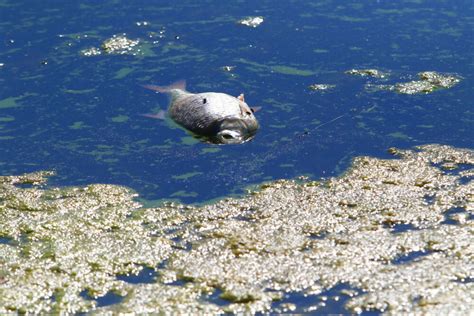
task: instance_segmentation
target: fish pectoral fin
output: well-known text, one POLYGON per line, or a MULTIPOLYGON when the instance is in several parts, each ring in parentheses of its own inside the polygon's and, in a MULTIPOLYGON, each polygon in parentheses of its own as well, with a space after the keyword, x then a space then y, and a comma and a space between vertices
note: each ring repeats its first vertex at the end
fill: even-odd
POLYGON ((142 116, 150 118, 163 120, 166 119, 166 112, 164 110, 160 110, 160 111, 156 113, 142 114, 141 114, 142 116))
POLYGON ((250 108, 253 114, 254 113, 259 111, 263 108, 261 106, 255 106, 257 107, 252 107, 250 108))
POLYGON ((243 102, 245 102, 244 94, 242 93, 236 98, 239 100, 243 102))

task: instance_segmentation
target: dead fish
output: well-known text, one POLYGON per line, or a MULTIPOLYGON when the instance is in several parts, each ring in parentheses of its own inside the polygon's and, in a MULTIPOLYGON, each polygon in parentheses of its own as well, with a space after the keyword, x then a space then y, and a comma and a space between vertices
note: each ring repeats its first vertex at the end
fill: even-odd
MULTIPOLYGON (((255 109, 250 108, 245 101, 243 93, 236 97, 223 93, 211 92, 198 93, 196 94, 186 91, 184 81, 180 81, 168 86, 145 85, 145 88, 171 95, 171 101, 168 110, 169 116, 177 123, 198 136, 202 136, 214 143, 221 144, 239 144, 248 141, 254 137, 259 127, 258 122, 254 115, 255 109)), ((147 115, 156 118, 163 118, 163 114, 156 115, 147 115)))

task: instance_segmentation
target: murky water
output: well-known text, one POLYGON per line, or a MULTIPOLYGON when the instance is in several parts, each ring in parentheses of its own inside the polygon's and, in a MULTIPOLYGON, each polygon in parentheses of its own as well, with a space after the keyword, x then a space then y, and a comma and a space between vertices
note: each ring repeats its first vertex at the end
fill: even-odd
MULTIPOLYGON (((41 170, 53 170, 57 173, 48 183, 54 186, 84 185, 101 183, 125 185, 135 190, 146 205, 154 205, 158 201, 175 199, 185 203, 199 203, 225 196, 243 194, 247 188, 265 181, 306 175, 313 179, 340 175, 355 157, 363 154, 386 159, 388 147, 410 148, 416 145, 434 143, 470 148, 474 146, 473 77, 474 25, 472 1, 409 1, 360 3, 356 1, 263 1, 255 2, 187 1, 172 2, 126 1, 41 2, 0 0, 0 175, 12 175, 41 170), (220 146, 201 142, 169 121, 154 120, 143 116, 167 108, 167 98, 143 88, 145 84, 165 85, 185 79, 190 92, 218 91, 237 96, 243 92, 249 105, 263 107, 256 115, 262 127, 253 141, 240 145, 220 146), (373 87, 415 81, 424 70, 457 77, 460 82, 449 88, 411 95, 373 87), (123 36, 137 43, 127 51, 111 51, 102 45, 114 36, 123 36), (378 69, 384 76, 361 76, 344 73, 351 69, 378 69), (247 16, 263 16, 263 22, 254 28, 236 23, 247 16), (313 88, 319 84, 329 85, 327 89, 313 88)), ((338 312, 340 304, 335 303, 329 311, 338 312)), ((286 299, 291 303, 299 300, 297 296, 286 299)))

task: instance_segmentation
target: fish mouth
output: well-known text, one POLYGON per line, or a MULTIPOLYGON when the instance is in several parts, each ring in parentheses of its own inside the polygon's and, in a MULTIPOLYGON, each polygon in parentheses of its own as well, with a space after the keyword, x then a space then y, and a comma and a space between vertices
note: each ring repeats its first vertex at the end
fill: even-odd
POLYGON ((242 136, 240 132, 239 131, 231 130, 222 130, 217 134, 217 138, 219 142, 219 143, 228 144, 238 144, 243 142, 244 141, 242 136))
POLYGON ((221 121, 220 126, 215 138, 215 142, 222 144, 239 144, 248 141, 254 137, 258 128, 258 123, 254 120, 245 120, 238 118, 226 118, 221 121))

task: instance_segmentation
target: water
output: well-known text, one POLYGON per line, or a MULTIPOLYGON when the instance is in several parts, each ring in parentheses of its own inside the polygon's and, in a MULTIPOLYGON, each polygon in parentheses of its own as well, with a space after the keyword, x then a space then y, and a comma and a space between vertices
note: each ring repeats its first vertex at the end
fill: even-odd
POLYGON ((199 2, 182 1, 178 4, 115 1, 75 3, 31 2, 1 1, 2 51, 0 55, 0 95, 4 103, 0 107, 0 174, 12 174, 45 169, 57 170, 53 184, 67 185, 100 182, 122 184, 134 188, 145 199, 179 199, 185 202, 200 202, 225 195, 240 193, 246 186, 266 180, 293 177, 304 174, 315 178, 337 174, 346 168, 352 157, 366 154, 385 157, 385 149, 392 146, 407 147, 427 143, 443 143, 465 147, 472 147, 472 47, 472 2, 466 1, 454 4, 450 2, 354 3, 341 4, 331 1, 311 3, 296 1, 276 5, 271 1, 225 4, 214 1, 199 2), (257 114, 262 128, 253 142, 237 146, 219 146, 197 142, 184 131, 170 128, 168 124, 139 115, 166 108, 167 98, 142 88, 141 84, 166 84, 185 78, 190 92, 220 91, 235 95, 244 92, 249 104, 263 106, 257 114), (366 67, 390 71, 392 81, 406 81, 419 71, 432 70, 458 74, 465 79, 454 88, 425 95, 399 95, 389 91, 367 92, 363 84, 374 80, 343 75, 346 69, 366 67), (142 40, 145 53, 139 56, 121 55, 81 56, 80 50, 99 45, 113 35, 123 33, 129 38, 142 40), (248 15, 261 15, 265 20, 258 28, 237 25, 236 21, 248 15), (334 83, 337 87, 324 93, 312 92, 306 87, 314 83, 334 83), (301 138, 300 133, 340 116, 344 116, 301 138), (232 73, 221 70, 226 65, 236 66, 232 73))
POLYGON ((339 174, 345 170, 353 157, 361 155, 388 157, 386 150, 390 147, 409 148, 418 144, 437 143, 473 148, 473 95, 474 7, 471 1, 403 1, 393 2, 323 1, 249 2, 194 1, 166 2, 133 1, 69 2, 0 0, 0 174, 8 175, 40 170, 55 170, 58 174, 50 180, 52 185, 80 185, 94 183, 109 183, 125 185, 134 189, 146 200, 177 199, 186 203, 199 203, 224 196, 242 194, 247 187, 268 180, 306 175, 316 179, 339 174), (244 91, 248 104, 263 107, 256 115, 262 128, 253 141, 240 145, 219 146, 200 142, 166 122, 153 120, 140 115, 167 108, 167 98, 143 88, 144 84, 168 84, 184 78, 191 92, 217 91, 237 95, 244 91), (392 83, 414 80, 417 72, 430 70, 459 75, 463 80, 453 88, 420 95, 403 95, 388 91, 369 92, 363 87, 367 83, 392 83), (129 39, 140 39, 141 54, 136 55, 116 55, 82 56, 80 50, 100 46, 104 40, 123 32, 129 39), (346 75, 344 71, 354 68, 374 68, 391 73, 388 79, 364 78, 346 75), (264 21, 257 29, 238 25, 236 21, 247 16, 264 16, 264 21), (307 86, 316 83, 337 85, 334 89, 323 92, 311 92, 307 86), (231 72, 223 70, 222 66, 236 66, 231 72))

